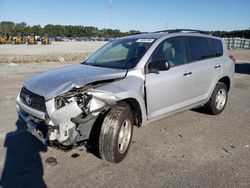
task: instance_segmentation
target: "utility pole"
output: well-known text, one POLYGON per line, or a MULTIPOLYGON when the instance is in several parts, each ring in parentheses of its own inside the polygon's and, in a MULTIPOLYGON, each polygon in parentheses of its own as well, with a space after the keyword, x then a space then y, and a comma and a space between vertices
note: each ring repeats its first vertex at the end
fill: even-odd
POLYGON ((112 29, 112 0, 109 0, 109 28, 112 29))

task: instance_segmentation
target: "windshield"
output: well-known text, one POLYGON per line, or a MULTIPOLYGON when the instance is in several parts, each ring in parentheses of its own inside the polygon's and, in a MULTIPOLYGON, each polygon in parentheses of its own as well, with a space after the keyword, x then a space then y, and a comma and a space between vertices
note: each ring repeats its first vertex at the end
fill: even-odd
POLYGON ((88 65, 103 67, 119 69, 129 69, 134 68, 145 53, 151 45, 153 43, 154 39, 127 38, 128 39, 118 39, 111 42, 106 45, 99 50, 94 54, 87 60, 84 63, 88 65))

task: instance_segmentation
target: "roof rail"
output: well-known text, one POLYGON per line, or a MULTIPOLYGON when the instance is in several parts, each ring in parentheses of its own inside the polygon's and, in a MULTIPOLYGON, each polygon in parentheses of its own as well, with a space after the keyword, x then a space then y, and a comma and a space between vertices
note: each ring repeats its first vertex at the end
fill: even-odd
POLYGON ((196 33, 205 34, 214 35, 214 33, 207 31, 198 30, 190 29, 174 29, 172 30, 162 30, 154 32, 152 33, 159 33, 163 32, 172 33, 176 33, 180 32, 187 33, 196 33))

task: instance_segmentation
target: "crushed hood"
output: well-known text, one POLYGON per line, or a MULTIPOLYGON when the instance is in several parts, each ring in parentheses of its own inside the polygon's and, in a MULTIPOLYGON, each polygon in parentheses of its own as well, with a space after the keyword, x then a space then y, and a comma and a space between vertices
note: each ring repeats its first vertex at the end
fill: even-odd
POLYGON ((113 69, 109 68, 105 68, 99 67, 80 64, 68 66, 56 69, 39 74, 29 79, 24 83, 24 87, 30 91, 45 98, 45 100, 48 100, 66 92, 73 88, 77 88, 82 87, 88 84, 98 81, 123 78, 126 76, 127 70, 113 69))

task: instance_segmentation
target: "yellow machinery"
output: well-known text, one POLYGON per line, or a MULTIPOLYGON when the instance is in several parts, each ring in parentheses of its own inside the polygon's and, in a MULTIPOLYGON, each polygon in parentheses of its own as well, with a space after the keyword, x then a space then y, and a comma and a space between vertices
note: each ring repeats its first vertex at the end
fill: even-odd
POLYGON ((35 37, 29 37, 27 41, 27 44, 32 45, 37 44, 37 41, 35 37))
POLYGON ((42 44, 46 44, 44 45, 48 44, 51 44, 51 42, 49 38, 47 37, 43 37, 41 43, 42 44))
POLYGON ((13 44, 13 37, 6 37, 6 44, 13 44))
POLYGON ((13 37, 0 37, 3 39, 0 39, 1 40, 1 44, 13 44, 13 37))
POLYGON ((23 37, 19 36, 14 39, 14 44, 24 44, 25 43, 23 37))
POLYGON ((0 44, 13 44, 13 37, 10 37, 9 34, 4 35, 6 36, 2 35, 0 37, 0 44))
POLYGON ((5 44, 6 42, 6 38, 2 36, 0 36, 0 44, 5 44))

